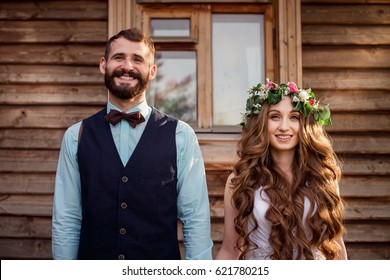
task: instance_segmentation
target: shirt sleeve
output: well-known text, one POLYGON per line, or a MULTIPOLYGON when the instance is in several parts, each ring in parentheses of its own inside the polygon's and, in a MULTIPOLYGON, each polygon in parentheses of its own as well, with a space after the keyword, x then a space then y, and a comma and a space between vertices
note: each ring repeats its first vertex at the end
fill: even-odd
POLYGON ((77 159, 78 137, 79 130, 81 123, 78 123, 68 128, 64 135, 60 151, 55 181, 52 226, 52 249, 53 259, 77 259, 80 232, 82 216, 81 207, 80 177, 77 159))
POLYGON ((203 159, 196 135, 192 128, 186 123, 179 121, 176 131, 177 157, 178 179, 177 192, 178 190, 178 217, 183 224, 183 241, 185 249, 185 259, 191 260, 212 259, 212 249, 213 243, 210 236, 210 213, 208 193, 203 159))

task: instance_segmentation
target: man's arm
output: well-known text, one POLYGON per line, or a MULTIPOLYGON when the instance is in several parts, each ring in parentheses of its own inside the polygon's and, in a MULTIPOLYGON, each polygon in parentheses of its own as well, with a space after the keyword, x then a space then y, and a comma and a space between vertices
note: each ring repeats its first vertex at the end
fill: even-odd
POLYGON ((210 236, 210 211, 204 164, 203 158, 201 152, 195 133, 189 125, 179 121, 176 133, 178 180, 178 184, 177 188, 178 192, 178 215, 183 224, 183 231, 185 251, 185 259, 212 259, 212 249, 213 243, 210 236))
POLYGON ((62 143, 59 158, 55 182, 54 198, 52 222, 52 249, 53 259, 77 259, 81 223, 82 213, 81 207, 80 178, 77 157, 78 135, 80 123, 69 128, 65 133, 62 143))

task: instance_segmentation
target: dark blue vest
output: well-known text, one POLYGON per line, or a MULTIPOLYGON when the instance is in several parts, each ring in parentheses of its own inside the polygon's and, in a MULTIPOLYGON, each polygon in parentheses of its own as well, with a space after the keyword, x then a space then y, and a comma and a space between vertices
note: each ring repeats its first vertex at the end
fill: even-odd
POLYGON ((143 134, 129 161, 124 168, 112 137, 109 123, 105 119, 106 109, 103 110, 83 121, 83 129, 78 148, 78 157, 81 181, 82 213, 82 221, 78 257, 84 259, 180 259, 180 255, 177 234, 177 177, 175 132, 178 121, 154 109, 153 109, 143 134))

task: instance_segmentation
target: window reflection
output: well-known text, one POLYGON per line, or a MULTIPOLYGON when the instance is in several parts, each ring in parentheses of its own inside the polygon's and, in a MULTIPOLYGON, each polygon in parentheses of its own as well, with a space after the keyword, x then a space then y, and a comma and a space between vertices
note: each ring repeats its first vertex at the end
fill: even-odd
POLYGON ((171 115, 189 123, 196 123, 197 116, 196 112, 197 107, 196 94, 196 55, 195 51, 157 51, 156 55, 157 75, 155 79, 151 81, 147 94, 147 98, 149 105, 153 106, 167 114, 171 115))
POLYGON ((263 15, 259 14, 241 14, 237 15, 229 14, 214 14, 212 17, 212 45, 213 67, 213 125, 235 125, 241 122, 241 114, 245 112, 245 102, 247 98, 247 89, 251 86, 263 81, 265 77, 264 70, 264 22, 263 15))

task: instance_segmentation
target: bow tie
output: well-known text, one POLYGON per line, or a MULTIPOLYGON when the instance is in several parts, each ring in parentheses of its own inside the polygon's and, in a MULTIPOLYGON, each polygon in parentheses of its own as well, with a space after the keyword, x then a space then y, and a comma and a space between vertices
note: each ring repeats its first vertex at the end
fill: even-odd
POLYGON ((123 119, 129 122, 130 125, 134 128, 139 124, 145 121, 145 120, 141 113, 139 112, 135 112, 127 114, 127 113, 116 111, 118 110, 112 110, 106 115, 105 119, 111 123, 112 125, 116 125, 118 123, 123 119))

